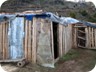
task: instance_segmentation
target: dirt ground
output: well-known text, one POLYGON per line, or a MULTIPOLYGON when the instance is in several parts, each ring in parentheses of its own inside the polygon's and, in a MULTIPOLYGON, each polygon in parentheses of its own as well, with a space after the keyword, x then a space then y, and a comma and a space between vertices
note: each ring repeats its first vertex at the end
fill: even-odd
POLYGON ((95 66, 96 62, 96 50, 81 49, 79 48, 77 49, 72 49, 68 52, 70 53, 68 53, 61 58, 60 59, 58 62, 58 63, 55 64, 55 68, 48 68, 37 65, 32 65, 31 63, 21 68, 16 67, 15 64, 11 64, 9 63, 5 64, 3 63, 1 64, 3 69, 7 71, 8 72, 88 72, 89 71, 95 66))

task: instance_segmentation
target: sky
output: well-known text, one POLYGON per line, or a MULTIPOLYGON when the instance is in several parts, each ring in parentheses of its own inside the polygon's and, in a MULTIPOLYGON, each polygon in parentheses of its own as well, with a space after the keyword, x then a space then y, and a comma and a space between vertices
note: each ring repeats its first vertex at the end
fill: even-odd
POLYGON ((0 0, 0 8, 2 4, 2 3, 6 1, 7 0, 0 0))

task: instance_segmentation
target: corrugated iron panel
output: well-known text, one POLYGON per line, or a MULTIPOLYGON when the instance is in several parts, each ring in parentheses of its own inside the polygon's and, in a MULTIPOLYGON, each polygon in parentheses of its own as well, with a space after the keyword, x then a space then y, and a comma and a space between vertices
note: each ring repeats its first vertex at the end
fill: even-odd
POLYGON ((23 51, 23 44, 24 30, 24 18, 22 17, 18 17, 16 18, 10 22, 9 27, 9 44, 10 58, 13 59, 18 59, 22 58, 24 54, 23 51))

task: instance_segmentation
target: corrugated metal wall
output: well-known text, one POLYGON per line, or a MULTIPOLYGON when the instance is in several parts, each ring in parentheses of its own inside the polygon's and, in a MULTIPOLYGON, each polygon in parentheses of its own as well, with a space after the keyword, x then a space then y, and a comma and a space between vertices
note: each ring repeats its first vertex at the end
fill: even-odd
POLYGON ((22 17, 17 17, 9 23, 9 29, 8 33, 9 37, 9 47, 10 59, 20 59, 24 57, 23 45, 24 31, 24 18, 22 17))

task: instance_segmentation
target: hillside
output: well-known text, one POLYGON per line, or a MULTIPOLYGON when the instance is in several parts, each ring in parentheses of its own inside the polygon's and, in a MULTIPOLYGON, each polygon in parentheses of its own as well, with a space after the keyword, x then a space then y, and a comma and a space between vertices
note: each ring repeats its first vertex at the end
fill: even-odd
POLYGON ((37 10, 41 9, 45 11, 56 13, 56 12, 60 14, 58 15, 65 16, 70 16, 74 18, 80 19, 81 20, 85 20, 93 22, 96 22, 96 10, 94 4, 91 2, 82 3, 78 3, 70 2, 62 0, 9 0, 5 2, 4 2, 1 7, 1 11, 8 12, 12 12, 10 13, 15 12, 22 12, 28 10, 37 10))

